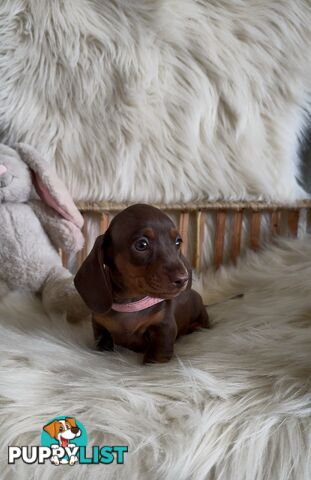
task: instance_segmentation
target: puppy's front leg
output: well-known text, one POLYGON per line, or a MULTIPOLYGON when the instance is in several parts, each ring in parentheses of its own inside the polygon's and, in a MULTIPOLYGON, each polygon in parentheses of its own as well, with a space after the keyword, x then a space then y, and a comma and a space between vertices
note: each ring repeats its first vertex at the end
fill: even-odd
POLYGON ((93 318, 92 319, 93 331, 97 349, 101 351, 113 351, 114 349, 114 345, 112 337, 110 333, 106 328, 101 325, 93 318))
POLYGON ((177 334, 177 327, 174 316, 167 321, 162 322, 161 324, 152 326, 147 330, 147 334, 149 342, 148 347, 144 355, 144 363, 163 363, 168 362, 171 358, 173 354, 174 348, 174 344, 177 334))

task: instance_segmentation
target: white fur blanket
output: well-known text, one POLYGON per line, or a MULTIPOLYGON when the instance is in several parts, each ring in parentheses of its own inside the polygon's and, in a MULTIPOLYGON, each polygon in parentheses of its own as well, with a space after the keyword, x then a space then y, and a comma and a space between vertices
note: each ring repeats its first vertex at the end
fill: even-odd
POLYGON ((311 9, 309 0, 204 0, 11 0, 0 2, 0 135, 3 142, 24 141, 38 147, 55 165, 76 199, 97 200, 165 202, 186 201, 205 198, 248 199, 254 197, 289 201, 305 195, 298 184, 298 138, 302 131, 309 106, 311 87, 311 9))
POLYGON ((60 318, 49 319, 43 312, 39 300, 22 294, 12 294, 0 308, 1 352, 0 374, 1 416, 0 441, 2 478, 11 479, 33 478, 56 479, 77 479, 220 480, 310 480, 311 390, 311 240, 284 241, 259 255, 252 253, 236 268, 225 268, 215 276, 211 274, 200 287, 209 302, 220 301, 242 292, 244 297, 209 307, 213 328, 184 337, 176 343, 176 355, 168 365, 142 366, 140 356, 121 349, 113 353, 96 353, 93 348, 89 325, 71 327, 60 318), (7 445, 39 445, 42 426, 56 415, 76 416, 88 430, 90 444, 128 444, 129 451, 124 465, 73 466, 25 465, 18 463, 15 467, 7 465, 7 445))

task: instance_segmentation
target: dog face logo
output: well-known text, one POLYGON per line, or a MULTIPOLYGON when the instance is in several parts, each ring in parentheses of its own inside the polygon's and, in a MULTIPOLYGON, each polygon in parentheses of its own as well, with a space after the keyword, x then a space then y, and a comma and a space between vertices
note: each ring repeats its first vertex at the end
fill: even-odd
POLYGON ((44 426, 43 428, 50 436, 58 441, 60 446, 64 447, 64 448, 68 446, 71 440, 81 435, 81 431, 77 425, 74 418, 67 417, 63 420, 56 420, 44 426))
POLYGON ((82 423, 78 425, 75 418, 71 417, 65 417, 63 418, 59 417, 50 422, 43 427, 43 432, 48 433, 48 438, 46 442, 53 450, 53 454, 50 462, 56 465, 63 464, 68 464, 73 465, 78 462, 78 458, 76 455, 78 448, 81 444, 78 440, 84 436, 82 430, 82 423))

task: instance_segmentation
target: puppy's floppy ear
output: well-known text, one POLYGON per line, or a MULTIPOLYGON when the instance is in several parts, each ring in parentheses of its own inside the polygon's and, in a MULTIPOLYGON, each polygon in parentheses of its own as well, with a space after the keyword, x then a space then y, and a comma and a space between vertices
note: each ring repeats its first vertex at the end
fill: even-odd
POLYGON ((66 416, 65 421, 69 423, 71 427, 77 427, 76 423, 75 418, 71 417, 67 417, 66 416))
POLYGON ((192 286, 192 269, 190 263, 187 259, 182 253, 181 255, 181 259, 188 273, 189 279, 188 281, 186 290, 190 290, 192 286))
POLYGON ((105 313, 110 310, 112 303, 112 289, 108 267, 105 267, 104 261, 107 254, 109 236, 109 228, 104 235, 99 236, 96 240, 92 250, 82 264, 74 279, 74 283, 77 290, 84 301, 91 311, 98 313, 105 313))
POLYGON ((56 438, 57 429, 57 425, 61 422, 59 422, 56 420, 55 420, 50 423, 44 426, 43 429, 46 432, 53 438, 56 438))

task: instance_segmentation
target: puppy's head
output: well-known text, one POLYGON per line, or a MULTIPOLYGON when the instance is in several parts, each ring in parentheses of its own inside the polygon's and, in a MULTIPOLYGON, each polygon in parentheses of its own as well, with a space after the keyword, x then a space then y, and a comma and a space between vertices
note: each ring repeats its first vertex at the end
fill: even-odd
POLYGON ((76 437, 81 435, 81 432, 79 428, 76 424, 75 419, 71 417, 67 417, 63 420, 56 420, 44 426, 43 428, 51 437, 56 439, 64 447, 68 445, 69 441, 76 437))
POLYGON ((171 219, 160 210, 151 206, 138 204, 127 208, 114 218, 105 234, 97 238, 94 247, 80 268, 75 278, 75 286, 86 303, 91 310, 103 314, 111 308, 114 295, 126 298, 133 298, 141 296, 149 296, 167 299, 173 298, 186 289, 191 287, 191 267, 180 251, 182 240, 179 233, 171 219))

